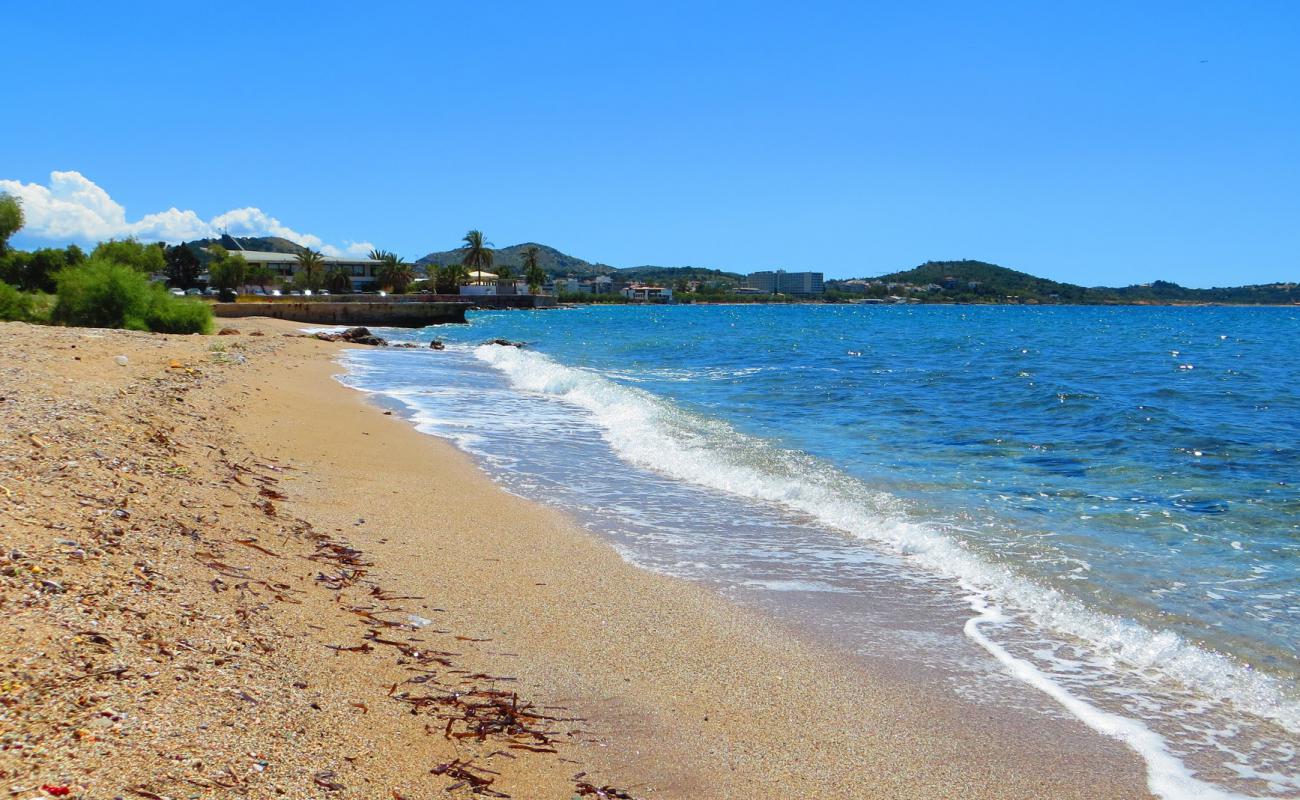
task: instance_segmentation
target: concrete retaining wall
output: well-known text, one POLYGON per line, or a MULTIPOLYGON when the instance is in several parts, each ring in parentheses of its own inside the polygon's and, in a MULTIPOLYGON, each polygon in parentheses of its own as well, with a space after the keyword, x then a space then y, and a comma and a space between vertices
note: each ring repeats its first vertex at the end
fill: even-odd
POLYGON ((464 301, 446 302, 303 301, 286 301, 278 299, 272 302, 249 301, 234 303, 215 303, 213 307, 216 317, 239 317, 262 316, 312 324, 389 327, 423 327, 427 325, 447 323, 464 323, 466 310, 472 305, 464 301))

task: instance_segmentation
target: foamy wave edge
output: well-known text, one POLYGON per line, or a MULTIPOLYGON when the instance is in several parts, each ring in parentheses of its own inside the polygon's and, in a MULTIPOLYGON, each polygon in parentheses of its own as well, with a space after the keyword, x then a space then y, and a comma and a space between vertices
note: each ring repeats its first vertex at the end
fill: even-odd
POLYGON ((1071 693, 1031 663, 1015 656, 984 635, 980 625, 1005 618, 998 604, 1015 607, 1042 628, 1077 638, 1144 674, 1149 669, 1183 685, 1227 700, 1239 710, 1273 722, 1292 733, 1300 733, 1300 703, 1289 700, 1276 680, 1220 654, 1201 649, 1171 631, 1153 631, 1134 621, 1098 612, 1061 593, 980 558, 943 533, 901 517, 889 507, 895 500, 804 454, 787 451, 738 432, 722 421, 696 416, 651 393, 618 384, 596 372, 564 366, 540 353, 486 344, 473 350, 476 357, 503 373, 516 388, 576 405, 594 416, 614 450, 630 463, 699 485, 809 514, 824 524, 900 554, 934 574, 955 580, 971 594, 968 600, 976 615, 966 623, 965 633, 1001 663, 1014 677, 1046 694, 1086 725, 1133 748, 1146 762, 1149 789, 1158 797, 1200 800, 1238 800, 1246 797, 1196 779, 1168 749, 1163 739, 1141 721, 1106 711, 1071 693))

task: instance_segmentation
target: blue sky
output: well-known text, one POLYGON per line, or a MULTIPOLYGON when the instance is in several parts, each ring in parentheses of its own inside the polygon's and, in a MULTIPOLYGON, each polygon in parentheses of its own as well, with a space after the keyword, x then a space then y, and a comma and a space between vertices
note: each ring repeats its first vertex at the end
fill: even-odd
POLYGON ((22 247, 110 232, 170 237, 222 224, 234 231, 288 230, 330 249, 378 245, 411 258, 454 246, 467 228, 479 227, 498 245, 535 240, 613 266, 692 264, 741 271, 770 268, 821 269, 835 277, 872 275, 934 259, 979 258, 1061 280, 1097 285, 1169 279, 1197 287, 1300 278, 1300 3, 674 3, 219 3, 26 3, 7 9, 3 39, 9 76, 0 90, 0 188, 21 192, 40 220, 16 240, 22 247))

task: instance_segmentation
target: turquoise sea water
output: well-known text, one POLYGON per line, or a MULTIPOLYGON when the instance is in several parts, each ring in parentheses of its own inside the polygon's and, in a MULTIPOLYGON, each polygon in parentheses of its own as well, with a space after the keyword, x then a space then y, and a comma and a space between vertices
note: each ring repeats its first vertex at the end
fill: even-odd
POLYGON ((711 584, 733 597, 793 617, 855 652, 935 669, 965 698, 998 702, 1028 694, 1038 698, 1041 713, 1067 713, 1127 742, 1147 759, 1152 790, 1164 797, 1300 795, 1300 487, 1300 383, 1295 356, 1300 309, 797 306, 678 306, 472 314, 471 325, 384 334, 421 342, 440 337, 448 350, 366 350, 349 354, 347 383, 401 402, 422 429, 455 440, 511 491, 566 508, 638 564, 711 584), (494 336, 526 341, 524 350, 481 344, 494 336))

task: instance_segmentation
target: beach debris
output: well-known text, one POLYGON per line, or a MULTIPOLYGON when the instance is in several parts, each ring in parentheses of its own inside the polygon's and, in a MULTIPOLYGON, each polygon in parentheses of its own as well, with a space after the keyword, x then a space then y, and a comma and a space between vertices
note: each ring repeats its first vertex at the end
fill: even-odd
POLYGON ((315 784, 329 791, 340 791, 346 788, 346 786, 334 780, 336 773, 331 770, 315 772, 312 777, 315 784))
POLYGON ((493 797, 509 797, 509 795, 493 790, 489 788, 495 779, 479 773, 500 774, 484 767, 478 766, 471 761, 457 759, 451 762, 437 765, 430 772, 435 775, 444 775, 460 782, 446 787, 446 791, 454 791, 461 788, 469 787, 472 793, 493 797))
POLYGON ((576 781, 575 794, 580 797, 594 797, 600 800, 634 800, 634 796, 627 792, 608 785, 597 787, 590 783, 582 781, 576 781))
POLYGON ((218 331, 217 335, 221 336, 240 335, 241 332, 237 329, 232 327, 224 327, 218 331))
POLYGON ((118 355, 114 357, 114 361, 119 365, 124 366, 128 365, 129 361, 128 357, 124 355, 118 355))
MULTIPOLYGON (((369 773, 298 759, 299 726, 328 731, 336 710, 386 726, 397 723, 381 706, 397 701, 413 732, 436 737, 437 756, 416 768, 455 796, 510 797, 508 780, 487 767, 517 760, 521 767, 566 759, 564 746, 580 733, 558 711, 503 689, 517 679, 496 674, 476 644, 472 655, 444 650, 452 641, 485 642, 489 639, 439 629, 429 617, 440 599, 389 589, 368 554, 294 516, 280 487, 297 470, 270 462, 229 431, 224 414, 255 391, 226 369, 197 369, 209 357, 220 361, 262 356, 303 345, 270 333, 243 331, 275 338, 189 343, 125 333, 122 345, 101 343, 100 361, 121 347, 123 367, 139 358, 147 373, 125 372, 78 384, 31 380, 47 350, 34 349, 21 368, 0 375, 0 464, 0 520, 15 520, 0 551, 0 608, 36 635, 24 640, 20 625, 4 629, 11 654, 41 652, 41 660, 0 662, 0 711, 21 724, 0 738, 8 754, 31 759, 35 773, 11 794, 72 797, 88 794, 80 773, 57 772, 73 753, 96 760, 95 796, 172 800, 226 789, 248 797, 284 796, 286 788, 269 782, 295 776, 301 793, 322 798, 357 792, 369 773), (388 670, 380 687, 342 696, 282 643, 297 638, 334 651, 339 669, 388 670), (279 603, 305 604, 308 617, 276 616, 279 603), (183 726, 153 724, 181 708, 183 726), (307 715, 288 727, 275 723, 297 713, 307 715), (142 759, 124 770, 127 754, 142 759), (50 645, 38 643, 49 627, 50 645)), ((86 334, 53 328, 47 334, 63 343, 86 334)), ((593 783, 593 797, 627 797, 593 783)))

